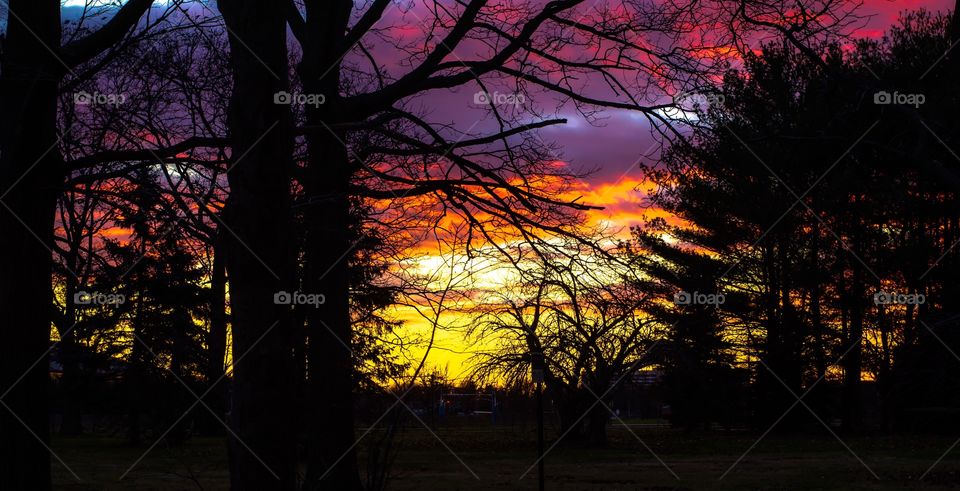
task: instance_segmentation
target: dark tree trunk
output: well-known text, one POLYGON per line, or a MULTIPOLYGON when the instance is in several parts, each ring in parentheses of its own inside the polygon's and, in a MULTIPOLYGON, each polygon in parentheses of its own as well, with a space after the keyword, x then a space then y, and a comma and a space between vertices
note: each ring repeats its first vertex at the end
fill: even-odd
POLYGON ((842 386, 842 427, 844 431, 851 432, 859 430, 862 416, 861 389, 862 338, 863 332, 864 305, 863 298, 864 294, 863 275, 862 269, 859 263, 854 263, 851 290, 849 297, 850 305, 850 319, 849 330, 844 348, 846 353, 841 363, 844 368, 842 386))
MULTIPOLYGON (((147 292, 144 286, 145 278, 149 275, 143 263, 137 263, 127 277, 127 281, 136 285, 134 294, 136 303, 131 323, 133 338, 130 342, 130 356, 128 366, 124 379, 126 390, 129 422, 128 429, 128 444, 135 445, 141 443, 142 433, 141 421, 143 414, 142 407, 146 398, 145 393, 149 392, 145 385, 151 383, 147 374, 147 366, 150 362, 144 343, 147 338, 144 329, 144 311, 147 292)), ((138 235, 137 244, 137 257, 144 257, 148 251, 147 240, 148 232, 140 226, 134 225, 134 233, 138 235)))
POLYGON ((151 0, 130 0, 98 31, 67 46, 61 47, 60 1, 55 0, 10 0, 7 4, 9 14, 0 69, 0 231, 0 308, 5 313, 0 333, 4 341, 0 350, 0 392, 4 407, 0 409, 0 489, 50 489, 50 456, 45 443, 49 438, 49 413, 48 403, 50 326, 53 293, 51 286, 54 213, 57 199, 63 190, 65 167, 57 147, 57 108, 59 84, 68 69, 95 56, 124 36, 151 5, 151 0))
POLYGON ((602 446, 606 444, 607 440, 607 426, 611 416, 608 410, 603 405, 599 404, 590 411, 590 413, 587 418, 586 426, 587 432, 587 440, 590 445, 597 446, 602 446))
POLYGON ((225 369, 227 325, 226 302, 226 265, 225 256, 226 250, 224 246, 225 232, 220 230, 213 249, 214 256, 212 265, 210 297, 209 301, 210 309, 210 330, 208 334, 208 356, 207 379, 209 383, 215 383, 223 374, 225 369))
POLYGON ((296 459, 293 421, 297 411, 292 402, 293 346, 292 311, 288 305, 276 305, 274 295, 281 291, 292 292, 294 284, 295 243, 292 231, 290 188, 293 143, 290 107, 274 104, 274 93, 288 90, 287 67, 286 22, 275 2, 264 0, 222 0, 219 5, 230 34, 230 61, 235 81, 228 116, 233 160, 228 176, 230 193, 227 204, 227 214, 231 235, 227 248, 227 270, 230 280, 231 310, 233 333, 233 389, 230 410, 230 424, 243 443, 232 439, 230 443, 231 488, 235 490, 283 490, 296 488, 296 459))
POLYGON ((776 422, 775 432, 789 432, 796 426, 795 409, 784 415, 794 401, 784 384, 792 387, 792 365, 789 326, 785 305, 790 299, 785 287, 787 265, 785 258, 784 244, 787 240, 782 236, 778 236, 776 240, 771 240, 772 244, 763 248, 763 267, 766 283, 763 309, 765 317, 766 336, 763 342, 764 350, 762 354, 763 363, 757 366, 758 423, 762 431, 776 422))
POLYGON ((562 442, 567 444, 598 446, 606 443, 606 430, 610 414, 603 404, 598 403, 595 396, 585 389, 579 389, 569 392, 563 389, 555 389, 550 392, 554 400, 558 402, 557 410, 559 417, 559 431, 558 435, 563 437, 562 442), (567 393, 556 398, 556 394, 562 394, 567 393))
MULTIPOLYGON (((304 187, 311 205, 305 211, 306 238, 304 287, 308 293, 324 294, 326 302, 319 307, 306 309, 308 336, 307 426, 309 435, 307 489, 356 490, 362 489, 354 446, 352 331, 349 302, 350 273, 349 262, 354 245, 351 229, 349 186, 352 171, 344 133, 318 132, 307 136, 309 159, 304 187)), ((299 70, 305 93, 325 95, 326 105, 307 108, 307 125, 316 128, 329 127, 339 121, 348 120, 349 115, 339 102, 340 75, 338 49, 341 45, 352 6, 350 1, 307 2, 307 38, 303 39, 304 55, 299 70)))
POLYGON ((0 349, 0 393, 3 405, 0 409, 0 490, 50 490, 50 456, 44 445, 49 439, 49 419, 47 397, 49 363, 46 354, 50 341, 50 326, 52 258, 51 253, 55 203, 62 186, 63 163, 56 146, 56 119, 58 82, 62 69, 47 46, 58 46, 60 37, 59 0, 10 0, 8 9, 17 15, 9 19, 0 78, 0 177, 0 231, 0 309, 3 313, 0 349))
POLYGON ((307 309, 308 343, 308 376, 307 395, 310 466, 308 481, 312 485, 326 473, 320 488, 343 490, 362 489, 354 450, 353 395, 353 363, 351 349, 352 332, 349 313, 349 258, 351 251, 349 202, 346 197, 347 181, 340 170, 346 165, 345 153, 336 149, 335 141, 311 142, 311 154, 326 148, 326 159, 311 159, 310 182, 307 188, 312 195, 336 196, 311 207, 306 214, 307 229, 305 290, 310 293, 324 294, 326 302, 319 307, 307 309))
POLYGON ((562 437, 562 442, 576 443, 584 441, 585 435, 583 428, 583 422, 581 417, 585 408, 575 403, 571 398, 559 400, 558 409, 559 422, 558 437, 562 437))
MULTIPOLYGON (((76 307, 73 301, 74 295, 77 291, 77 280, 68 273, 65 279, 65 311, 64 320, 58 330, 60 340, 58 349, 62 370, 62 375, 60 383, 60 391, 63 406, 61 426, 58 434, 73 436, 82 434, 82 421, 84 393, 82 367, 81 363, 82 353, 73 328, 78 320, 76 307)), ((77 271, 77 260, 70 259, 67 266, 73 271, 77 271)), ((72 251, 79 250, 75 243, 72 251)))
MULTIPOLYGON (((226 232, 221 228, 217 232, 213 247, 213 259, 211 275, 211 286, 209 294, 210 326, 207 335, 207 364, 205 377, 209 392, 205 398, 206 405, 215 412, 217 417, 222 420, 226 414, 226 382, 222 380, 225 370, 227 326, 226 301, 226 249, 225 244, 226 232)), ((223 427, 205 409, 201 418, 203 424, 201 431, 208 435, 218 435, 223 433, 223 427)))
POLYGON ((892 393, 893 384, 891 383, 892 369, 892 346, 891 342, 893 327, 893 320, 887 314, 885 308, 881 307, 878 311, 878 323, 881 333, 881 363, 876 382, 880 394, 881 414, 881 426, 884 432, 892 431, 893 427, 893 417, 894 413, 892 404, 893 400, 892 393))
POLYGON ((821 231, 818 224, 814 224, 812 234, 812 250, 810 254, 809 274, 811 275, 810 300, 811 319, 814 331, 815 346, 814 351, 814 360, 818 379, 825 378, 827 369, 826 348, 824 335, 825 331, 822 316, 821 296, 823 292, 820 269, 820 237, 821 231))

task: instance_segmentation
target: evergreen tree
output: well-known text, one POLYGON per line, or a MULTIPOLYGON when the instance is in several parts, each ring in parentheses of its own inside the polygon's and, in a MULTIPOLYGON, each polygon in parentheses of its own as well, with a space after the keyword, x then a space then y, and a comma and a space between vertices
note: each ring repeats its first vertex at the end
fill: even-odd
POLYGON ((638 277, 644 278, 642 288, 659 300, 648 304, 647 311, 667 327, 660 351, 663 374, 659 386, 663 399, 670 407, 670 419, 673 426, 709 428, 715 422, 730 426, 743 412, 742 386, 746 381, 743 373, 735 368, 735 357, 730 340, 726 339, 722 319, 729 297, 736 294, 722 291, 719 276, 728 265, 703 253, 666 241, 664 235, 674 233, 685 235, 696 233, 668 225, 664 219, 655 219, 633 230, 632 265, 639 270, 638 277), (713 299, 713 304, 698 303, 696 299, 713 299))

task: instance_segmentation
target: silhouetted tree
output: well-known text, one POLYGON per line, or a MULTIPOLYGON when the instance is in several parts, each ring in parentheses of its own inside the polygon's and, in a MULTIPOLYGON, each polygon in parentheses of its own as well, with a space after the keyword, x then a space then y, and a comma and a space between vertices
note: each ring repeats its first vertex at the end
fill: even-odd
POLYGON ((647 292, 638 288, 636 278, 621 271, 627 269, 624 263, 611 256, 591 250, 590 245, 567 245, 563 247, 534 247, 514 258, 517 270, 513 273, 517 291, 492 294, 482 307, 486 312, 471 329, 479 346, 491 345, 475 356, 478 374, 514 382, 529 377, 532 353, 542 353, 546 363, 544 383, 559 415, 559 434, 565 441, 599 444, 606 442, 606 426, 611 417, 609 405, 618 390, 636 371, 656 363, 658 357, 648 352, 655 347, 658 334, 657 321, 644 313, 642 307, 647 299, 647 292))
POLYGON ((96 65, 80 71, 81 66, 121 44, 153 2, 149 0, 133 0, 117 9, 115 15, 92 32, 74 32, 65 44, 62 37, 61 3, 56 1, 12 0, 8 5, 8 20, 0 70, 0 111, 4 116, 0 122, 0 186, 3 190, 3 206, 0 210, 0 225, 5 231, 0 240, 0 251, 3 257, 0 309, 5 312, 0 371, 6 409, 0 417, 0 484, 9 489, 50 489, 50 459, 46 444, 49 432, 46 388, 49 377, 45 354, 49 348, 52 260, 51 253, 55 207, 65 176, 64 164, 58 148, 57 103, 61 83, 68 74, 77 81, 96 72, 96 65))
MULTIPOLYGON (((929 331, 919 322, 926 318, 949 319, 952 307, 938 292, 951 290, 953 281, 927 273, 947 274, 954 254, 949 248, 954 228, 955 195, 947 140, 940 139, 936 132, 957 100, 940 78, 917 80, 917 73, 932 68, 948 45, 947 19, 921 12, 910 14, 881 41, 861 41, 853 51, 829 44, 817 56, 789 45, 767 45, 760 54, 746 56, 743 70, 729 73, 713 103, 699 109, 690 142, 673 146, 661 165, 647 168, 658 187, 652 201, 686 222, 662 229, 685 245, 730 265, 718 272, 722 290, 741 300, 724 309, 723 331, 728 339, 735 339, 742 356, 757 356, 756 383, 760 421, 772 423, 804 390, 817 387, 833 373, 841 374, 840 416, 847 431, 862 429, 865 374, 877 377, 883 403, 883 420, 889 422, 898 363, 918 360, 907 354, 929 331), (926 294, 928 303, 888 305, 874 300, 876 293, 926 294), (882 93, 921 94, 938 103, 912 107, 883 100, 882 93)), ((705 270, 690 258, 677 257, 667 263, 705 270)), ((780 425, 793 428, 800 420, 787 416, 780 425)), ((821 413, 829 410, 829 400, 814 405, 821 413)))
POLYGON ((661 217, 633 230, 634 242, 631 246, 632 266, 638 270, 638 287, 656 300, 645 303, 644 311, 665 326, 664 339, 659 342, 657 359, 663 372, 659 387, 665 402, 670 405, 671 424, 688 428, 710 428, 711 423, 731 424, 741 418, 745 405, 743 388, 747 378, 736 369, 736 355, 723 323, 724 309, 739 300, 735 292, 724 290, 719 277, 729 265, 700 251, 686 248, 688 236, 707 241, 702 232, 671 226, 661 217), (676 244, 666 241, 665 236, 677 240, 676 244), (712 299, 712 303, 700 303, 700 299, 712 299))

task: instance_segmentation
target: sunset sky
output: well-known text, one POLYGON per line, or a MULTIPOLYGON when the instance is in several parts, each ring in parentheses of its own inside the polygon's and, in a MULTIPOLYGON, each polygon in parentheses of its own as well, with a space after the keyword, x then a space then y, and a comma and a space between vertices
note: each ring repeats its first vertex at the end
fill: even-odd
MULTIPOLYGON (((568 119, 567 125, 547 127, 539 132, 545 142, 558 143, 561 149, 557 158, 578 171, 591 171, 590 177, 582 184, 584 202, 605 207, 602 211, 591 211, 588 219, 592 225, 604 224, 624 235, 629 227, 640 223, 657 210, 645 210, 644 177, 638 166, 644 162, 656 162, 658 143, 650 132, 649 122, 642 116, 626 110, 606 110, 601 121, 590 124, 570 106, 559 109, 559 116, 568 119)), ((945 11, 953 8, 953 0, 865 0, 861 12, 865 19, 855 35, 859 37, 879 38, 891 24, 896 23, 901 11, 922 8, 934 11, 945 11)), ((470 370, 468 359, 472 353, 459 332, 439 331, 426 365, 446 370, 452 378, 463 378, 470 370)), ((482 113, 471 107, 473 93, 464 89, 458 92, 430 93, 432 120, 456 122, 458 127, 469 128, 482 113)), ((431 329, 423 317, 407 309, 400 309, 399 317, 406 321, 409 332, 427 335, 431 329)), ((441 324, 461 325, 464 320, 453 315, 442 317, 441 324)), ((496 284, 497 277, 489 275, 478 281, 496 284)), ((423 352, 416 348, 413 352, 415 366, 423 352)), ((433 266, 446 262, 439 257, 429 262, 433 266)), ((482 129, 482 120, 474 129, 482 129)), ((529 101, 535 104, 542 101, 529 101)))

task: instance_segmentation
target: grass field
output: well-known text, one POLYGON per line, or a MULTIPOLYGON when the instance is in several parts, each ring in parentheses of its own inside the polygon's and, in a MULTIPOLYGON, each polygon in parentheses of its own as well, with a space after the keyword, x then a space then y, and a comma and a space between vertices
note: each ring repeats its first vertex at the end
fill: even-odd
MULTIPOLYGON (((752 433, 686 433, 681 431, 637 426, 631 429, 675 474, 666 469, 649 450, 623 427, 610 427, 610 444, 603 449, 555 447, 548 453, 546 461, 547 489, 558 490, 797 490, 943 490, 960 488, 960 445, 921 480, 921 476, 956 440, 952 437, 890 436, 846 437, 842 439, 856 455, 829 434, 806 437, 783 437, 771 435, 761 440, 723 479, 719 479, 760 436, 752 433)), ((412 427, 405 430, 389 484, 390 489, 411 490, 536 489, 536 468, 520 479, 537 460, 533 428, 436 428, 436 434, 449 450, 427 429, 412 427)), ((53 449, 81 479, 79 483, 63 466, 54 463, 55 489, 72 490, 227 490, 226 453, 222 439, 195 439, 173 449, 159 444, 121 481, 117 479, 147 450, 147 446, 130 447, 115 438, 84 437, 55 439, 53 449)))

